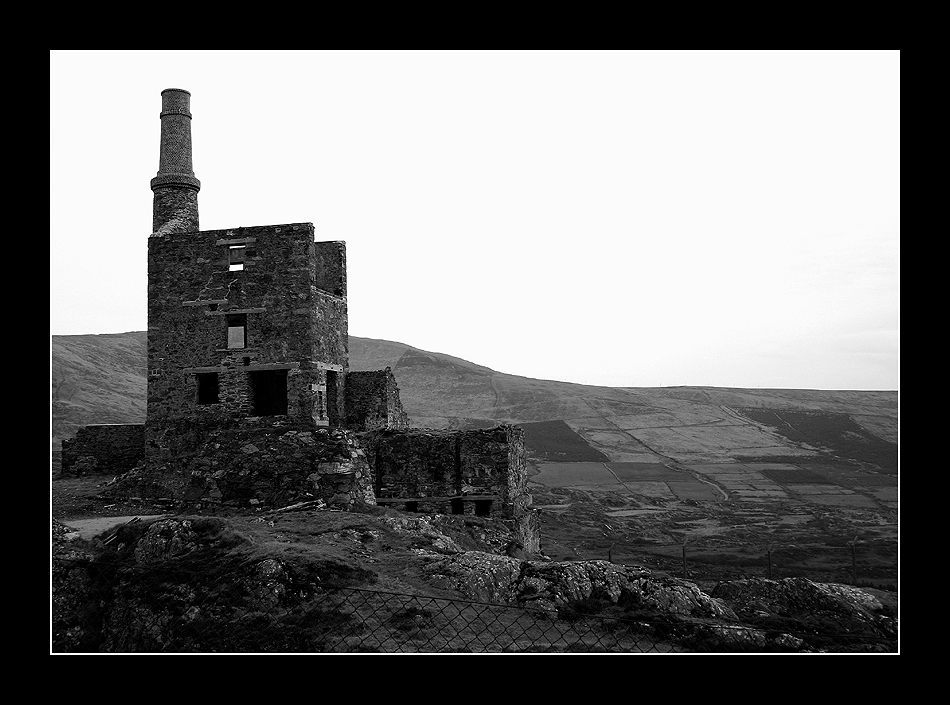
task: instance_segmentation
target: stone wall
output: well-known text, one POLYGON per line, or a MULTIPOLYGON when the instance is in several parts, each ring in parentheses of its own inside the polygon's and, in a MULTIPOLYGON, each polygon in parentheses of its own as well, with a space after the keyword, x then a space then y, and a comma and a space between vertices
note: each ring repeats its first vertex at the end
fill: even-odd
POLYGON ((193 188, 168 186, 156 189, 153 196, 153 235, 161 235, 177 232, 192 232, 199 230, 199 222, 197 198, 199 192, 193 188))
POLYGON ((170 427, 162 456, 153 458, 149 465, 125 477, 121 494, 171 499, 191 507, 280 507, 304 501, 322 500, 332 507, 346 510, 358 504, 375 504, 370 467, 354 435, 342 429, 317 428, 286 421, 248 419, 230 426, 193 424, 170 427))
POLYGON ((527 468, 523 428, 503 424, 495 428, 473 430, 383 429, 358 433, 373 473, 373 485, 377 503, 397 509, 430 514, 459 514, 481 516, 502 520, 516 536, 524 553, 532 556, 540 553, 540 521, 527 489, 527 468))
POLYGON ((348 369, 348 315, 346 299, 332 295, 314 286, 311 291, 311 330, 310 339, 312 343, 311 359, 348 369))
POLYGON ((509 518, 526 509, 531 502, 526 487, 527 476, 523 432, 520 428, 504 425, 492 429, 464 430, 411 429, 405 430, 378 430, 359 434, 372 469, 377 502, 426 513, 469 514, 509 518))
POLYGON ((77 476, 88 474, 100 474, 119 475, 132 469, 142 460, 144 453, 144 424, 105 424, 85 426, 79 429, 73 439, 64 439, 62 443, 61 474, 77 476))
POLYGON ((313 224, 299 223, 196 232, 156 234, 149 238, 147 430, 149 452, 179 419, 193 418, 221 424, 252 416, 289 416, 318 425, 332 425, 327 416, 343 417, 342 407, 328 415, 326 398, 343 401, 343 378, 348 361, 344 242, 314 243, 313 224), (336 372, 335 388, 327 391, 327 371, 336 372), (261 404, 263 398, 278 397, 279 404, 261 404))
POLYGON ((346 274, 346 262, 345 243, 341 241, 314 242, 315 252, 314 284, 318 289, 338 297, 346 297, 347 293, 346 274))
POLYGON ((346 377, 346 427, 353 430, 366 431, 384 429, 409 429, 410 420, 401 403, 397 382, 390 367, 384 370, 349 372, 346 377))

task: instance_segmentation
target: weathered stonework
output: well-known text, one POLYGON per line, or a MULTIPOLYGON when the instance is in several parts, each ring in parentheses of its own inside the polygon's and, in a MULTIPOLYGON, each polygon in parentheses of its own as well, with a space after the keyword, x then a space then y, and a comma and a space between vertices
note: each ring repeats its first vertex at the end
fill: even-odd
POLYGON ((405 429, 410 428, 410 420, 401 404, 397 382, 390 367, 384 370, 372 371, 349 372, 346 378, 346 427, 356 430, 405 429))
POLYGON ((103 424, 81 427, 74 438, 62 440, 61 472, 65 475, 107 474, 118 475, 131 470, 142 460, 144 453, 144 424, 103 424))
POLYGON ((197 196, 201 184, 195 177, 192 166, 192 153, 190 92, 180 89, 165 89, 162 93, 160 156, 158 174, 149 182, 153 192, 153 233, 161 235, 178 232, 193 232, 199 230, 199 222, 197 196))
POLYGON ((230 426, 213 425, 189 429, 172 429, 175 446, 166 463, 153 465, 128 480, 140 496, 175 499, 200 508, 229 507, 272 507, 319 500, 332 507, 345 510, 357 505, 375 504, 371 481, 371 472, 363 450, 352 433, 341 429, 302 427, 289 421, 261 424, 255 420, 247 420, 230 426))
POLYGON ((185 187, 177 187, 170 186, 155 189, 153 197, 153 234, 160 235, 178 232, 192 232, 199 230, 199 224, 197 204, 197 190, 185 187))
POLYGON ((147 406, 148 438, 150 442, 168 424, 183 417, 222 422, 253 416, 288 416, 326 426, 341 426, 344 380, 348 362, 346 299, 317 287, 318 252, 331 255, 337 260, 319 267, 339 267, 344 254, 343 243, 313 243, 313 224, 303 223, 152 236, 149 240, 149 308, 147 406), (272 404, 267 397, 276 394, 283 398, 272 404))
POLYGON ((504 425, 490 429, 464 430, 411 429, 370 431, 360 434, 373 472, 375 494, 379 503, 414 506, 414 510, 428 513, 465 514, 510 518, 527 507, 530 501, 525 489, 527 472, 523 430, 519 427, 504 425))
POLYGON ((370 431, 359 434, 373 473, 373 485, 377 503, 413 512, 483 516, 509 521, 521 542, 523 551, 532 554, 539 552, 539 522, 527 489, 527 469, 523 428, 503 424, 492 429, 458 430, 411 429, 370 431))

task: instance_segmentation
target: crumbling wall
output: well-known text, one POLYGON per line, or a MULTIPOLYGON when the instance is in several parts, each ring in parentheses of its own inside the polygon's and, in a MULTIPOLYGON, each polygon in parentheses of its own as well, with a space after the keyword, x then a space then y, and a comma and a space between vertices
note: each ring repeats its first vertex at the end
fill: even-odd
POLYGON ((540 521, 527 489, 527 468, 523 428, 503 424, 496 428, 471 430, 402 429, 381 429, 358 433, 373 473, 373 486, 378 504, 402 510, 433 514, 458 514, 483 516, 504 521, 517 538, 518 549, 529 556, 540 553, 540 521))
POLYGON ((378 430, 359 434, 372 469, 377 502, 423 512, 454 514, 464 513, 505 518, 510 518, 530 505, 530 497, 527 492, 523 431, 517 427, 505 425, 490 429, 464 430, 411 429, 405 430, 378 430))
POLYGON ((370 467, 363 451, 354 435, 342 429, 316 428, 289 420, 260 422, 250 419, 228 426, 194 423, 169 426, 162 455, 153 457, 148 466, 131 473, 120 490, 122 494, 168 499, 193 507, 282 507, 299 502, 321 500, 331 507, 349 509, 357 505, 375 505, 370 467))
POLYGON ((137 465, 144 455, 144 424, 104 424, 86 426, 79 429, 74 437, 62 440, 61 471, 63 475, 109 474, 116 475, 129 471, 137 465))
POLYGON ((315 257, 314 276, 314 284, 318 289, 338 297, 346 297, 347 293, 346 274, 346 260, 345 243, 341 241, 314 242, 315 257))
POLYGON ((311 302, 309 310, 311 317, 311 331, 308 337, 312 346, 311 357, 315 360, 348 368, 348 312, 346 299, 328 293, 313 286, 310 291, 311 302))
POLYGON ((409 429, 410 421, 401 403, 397 382, 390 367, 384 370, 349 372, 346 377, 346 425, 349 429, 363 431, 383 429, 409 429))

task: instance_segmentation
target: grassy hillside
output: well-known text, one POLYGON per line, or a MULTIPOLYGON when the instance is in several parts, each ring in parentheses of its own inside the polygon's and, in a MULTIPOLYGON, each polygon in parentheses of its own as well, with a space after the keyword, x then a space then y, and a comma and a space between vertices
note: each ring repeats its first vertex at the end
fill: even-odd
POLYGON ((51 336, 51 412, 53 449, 58 450, 63 438, 71 437, 81 426, 99 423, 142 423, 145 418, 146 332, 130 332, 117 334, 62 336, 51 336))

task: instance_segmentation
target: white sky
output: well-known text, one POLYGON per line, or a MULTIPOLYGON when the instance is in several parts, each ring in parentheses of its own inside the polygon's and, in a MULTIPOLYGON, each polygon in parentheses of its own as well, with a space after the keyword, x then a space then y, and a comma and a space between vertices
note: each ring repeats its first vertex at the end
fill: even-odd
POLYGON ((50 157, 51 335, 145 331, 147 241, 153 212, 149 180, 158 172, 161 90, 171 87, 189 90, 201 229, 302 222, 314 222, 318 239, 347 241, 350 335, 397 341, 522 376, 616 386, 706 386, 890 390, 899 389, 900 51, 766 52, 623 52, 52 51, 50 57, 50 157))

